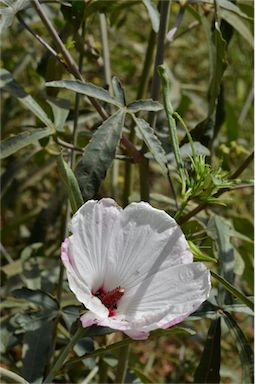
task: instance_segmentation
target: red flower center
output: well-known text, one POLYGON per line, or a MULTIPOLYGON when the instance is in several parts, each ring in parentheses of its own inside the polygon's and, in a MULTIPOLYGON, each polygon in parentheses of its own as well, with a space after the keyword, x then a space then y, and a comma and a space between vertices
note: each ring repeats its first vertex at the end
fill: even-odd
POLYGON ((109 312, 109 317, 113 316, 116 314, 117 304, 120 299, 123 295, 124 293, 124 289, 120 287, 118 287, 108 292, 107 292, 102 288, 99 289, 94 295, 98 297, 105 306, 106 307, 108 308, 109 312))

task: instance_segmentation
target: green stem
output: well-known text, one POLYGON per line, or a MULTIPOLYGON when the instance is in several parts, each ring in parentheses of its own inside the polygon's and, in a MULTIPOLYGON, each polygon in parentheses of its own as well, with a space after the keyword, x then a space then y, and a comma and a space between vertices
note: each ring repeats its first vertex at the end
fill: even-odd
POLYGON ((177 118, 183 127, 187 136, 188 139, 191 146, 193 158, 195 159, 197 155, 196 156, 196 152, 195 150, 193 141, 191 135, 187 126, 181 116, 176 112, 175 113, 174 111, 173 116, 177 118))
POLYGON ((63 365, 68 355, 71 350, 81 337, 85 335, 86 331, 86 329, 81 326, 80 326, 72 337, 70 341, 59 355, 49 373, 43 382, 43 384, 50 383, 52 383, 53 380, 56 375, 63 365))
POLYGON ((126 372, 128 367, 128 362, 130 350, 130 345, 126 345, 126 346, 120 349, 119 354, 119 358, 118 362, 117 371, 115 379, 115 382, 118 383, 122 384, 125 383, 126 372))
MULTIPOLYGON (((107 24, 105 14, 101 13, 99 15, 100 26, 100 30, 102 45, 104 69, 104 76, 105 82, 109 88, 109 92, 112 96, 113 92, 112 85, 111 77, 112 79, 111 70, 111 65, 109 47, 108 41, 107 24)), ((118 184, 119 166, 119 162, 115 160, 114 159, 111 169, 111 182, 112 196, 115 200, 116 199, 118 190, 118 184)), ((111 112, 111 106, 109 105, 108 107, 111 112)))
POLYGON ((26 380, 14 372, 11 371, 2 367, 0 367, 0 376, 3 384, 5 382, 5 379, 7 379, 6 381, 9 382, 19 384, 29 384, 26 380))
MULTIPOLYGON (((152 99, 158 100, 159 96, 160 87, 160 83, 157 71, 158 66, 163 63, 165 40, 168 26, 168 22, 170 10, 170 0, 164 1, 165 0, 160 0, 160 22, 158 35, 157 40, 156 55, 154 64, 154 68, 152 81, 151 90, 150 94, 152 99)), ((140 179, 140 186, 141 200, 149 202, 150 198, 149 169, 149 160, 143 156, 139 169, 140 179)), ((148 116, 148 122, 154 129, 156 121, 156 114, 152 112, 148 116)), ((141 151, 143 155, 147 151, 147 147, 145 143, 144 143, 141 151)))
MULTIPOLYGON (((156 41, 156 33, 152 30, 151 30, 148 42, 141 78, 137 94, 136 99, 141 99, 145 97, 146 92, 149 80, 152 64, 152 59, 154 54, 156 41)), ((132 189, 133 175, 133 165, 127 161, 125 164, 125 171, 123 197, 123 206, 125 207, 129 202, 129 197, 131 193, 132 189)), ((131 125, 129 139, 131 143, 135 143, 135 133, 134 124, 131 125)))

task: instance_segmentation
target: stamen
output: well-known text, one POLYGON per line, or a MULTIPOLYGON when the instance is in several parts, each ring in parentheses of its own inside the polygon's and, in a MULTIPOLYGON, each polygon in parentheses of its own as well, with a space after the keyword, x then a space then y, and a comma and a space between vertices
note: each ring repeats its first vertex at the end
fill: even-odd
POLYGON ((120 287, 118 287, 108 292, 105 292, 101 287, 95 294, 95 296, 97 296, 105 306, 106 307, 108 308, 109 312, 109 317, 110 317, 115 315, 115 311, 117 308, 117 304, 120 299, 123 295, 124 293, 124 289, 120 287))

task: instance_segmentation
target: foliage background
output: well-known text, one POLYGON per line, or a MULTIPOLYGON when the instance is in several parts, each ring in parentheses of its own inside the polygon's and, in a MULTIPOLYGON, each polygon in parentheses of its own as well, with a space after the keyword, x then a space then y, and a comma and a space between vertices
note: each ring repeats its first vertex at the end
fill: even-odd
MULTIPOLYGON (((55 133, 6 154, 13 142, 6 140, 29 130, 44 127, 38 117, 18 101, 13 88, 8 88, 2 71, 1 118, 3 155, 1 181, 2 225, 1 234, 2 238, 1 249, 2 337, 1 341, 2 367, 18 374, 29 382, 41 383, 58 353, 68 341, 78 323, 79 304, 69 290, 59 259, 59 251, 70 215, 66 189, 58 162, 60 147, 66 161, 73 165, 79 161, 83 149, 102 120, 87 98, 66 90, 46 87, 44 82, 74 78, 63 64, 63 57, 42 21, 32 2, 1 1, 1 64, 40 106, 57 128, 55 133), (46 50, 28 30, 29 28, 47 42, 58 53, 58 60, 46 50), (79 148, 73 156, 66 142, 79 148), (62 100, 53 113, 57 98, 62 100), (74 135, 74 123, 78 127, 74 135)), ((216 168, 220 167, 230 175, 240 167, 253 150, 253 41, 252 34, 253 1, 204 1, 172 1, 167 31, 177 28, 172 41, 165 41, 164 60, 170 75, 170 95, 173 107, 186 122, 194 139, 211 151, 206 161, 216 168), (211 133, 208 124, 201 130, 198 125, 208 117, 208 100, 212 76, 222 85, 222 92, 217 100, 219 124, 214 124, 213 138, 208 138, 211 133), (212 35, 216 19, 221 25, 221 32, 229 42, 223 54, 216 51, 212 35), (223 60, 227 64, 222 80, 220 70, 223 60)), ((222 291, 216 280, 213 280, 213 301, 182 325, 193 331, 167 334, 142 342, 133 342, 129 360, 126 382, 141 383, 159 382, 166 383, 215 382, 231 383, 251 382, 251 365, 252 319, 245 303, 222 291), (208 329, 212 336, 213 346, 207 338, 208 329), (215 358, 211 360, 207 349, 208 345, 215 358), (202 377, 198 367, 204 367, 202 377)), ((156 2, 143 1, 43 1, 48 16, 77 65, 82 62, 81 73, 87 81, 113 92, 105 68, 120 79, 128 103, 134 101, 141 90, 143 65, 149 38, 159 19, 156 2), (108 47, 104 39, 108 36, 108 47)), ((208 266, 225 278, 247 297, 253 296, 253 207, 251 183, 252 167, 248 163, 234 190, 225 194, 226 204, 207 207, 181 226, 185 234, 204 254, 215 259, 219 263, 209 262, 208 266), (230 267, 230 274, 226 274, 226 266, 230 267)), ((117 147, 117 155, 94 197, 113 196, 120 205, 145 198, 140 194, 139 163, 130 162, 130 154, 122 144, 117 147), (132 170, 131 189, 127 190, 130 169, 132 170)), ((56 375, 55 382, 114 382, 119 350, 109 351, 100 357, 90 357, 67 367, 56 375)), ((176 210, 173 196, 166 176, 162 175, 159 165, 150 153, 149 177, 150 203, 174 216, 176 210)), ((177 197, 181 200, 181 190, 164 111, 159 111, 155 131, 167 155, 177 197)), ((69 358, 91 353, 106 344, 110 346, 122 339, 119 333, 83 338, 75 347, 69 358)), ((123 133, 134 142, 139 151, 142 147, 142 137, 136 130, 136 139, 132 133, 132 122, 127 120, 123 133)), ((155 58, 152 54, 147 73, 147 85, 139 98, 149 98, 155 58)), ((178 138, 181 146, 186 142, 184 129, 177 123, 178 138)), ((189 202, 184 214, 196 207, 197 201, 189 202)), ((4 370, 3 382, 14 382, 4 370)), ((103 102, 105 108, 111 115, 113 107, 103 102)), ((147 113, 142 112, 142 117, 147 121, 147 113)), ((142 153, 149 152, 143 145, 142 153)))

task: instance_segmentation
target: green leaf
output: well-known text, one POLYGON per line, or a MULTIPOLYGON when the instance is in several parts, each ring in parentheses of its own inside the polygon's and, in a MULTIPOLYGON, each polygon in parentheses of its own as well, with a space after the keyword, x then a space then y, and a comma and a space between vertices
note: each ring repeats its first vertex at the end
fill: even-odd
POLYGON ((160 142, 155 134, 153 129, 145 120, 137 118, 133 115, 134 122, 136 123, 137 128, 148 148, 151 153, 156 161, 158 162, 164 174, 167 172, 167 160, 165 152, 160 142))
POLYGON ((62 132, 64 127, 64 125, 69 114, 70 106, 70 101, 66 99, 63 99, 49 98, 49 96, 47 100, 50 105, 52 109, 54 117, 54 123, 56 127, 56 130, 62 132))
POLYGON ((151 22, 153 30, 157 33, 159 30, 159 26, 160 16, 158 11, 155 7, 151 0, 142 0, 144 5, 146 8, 148 12, 151 22))
MULTIPOLYGON (((198 141, 194 141, 193 144, 196 154, 199 155, 209 156, 210 154, 210 152, 207 147, 206 147, 199 142, 198 141)), ((180 147, 180 152, 182 160, 183 159, 185 159, 191 156, 192 156, 192 148, 190 143, 186 143, 180 147)), ((174 157, 173 153, 172 156, 170 157, 174 157)))
POLYGON ((237 348, 239 352, 241 363, 243 376, 242 381, 243 384, 249 384, 254 382, 254 358, 253 351, 249 343, 241 329, 238 325, 233 317, 228 312, 224 311, 224 319, 230 331, 235 339, 237 348))
POLYGON ((192 241, 188 241, 189 246, 194 257, 194 260, 197 261, 201 261, 217 263, 217 261, 216 259, 209 256, 208 256, 201 251, 192 241))
MULTIPOLYGON (((234 279, 234 249, 231 243, 230 238, 230 234, 231 226, 229 222, 221 217, 216 215, 211 217, 208 223, 207 230, 208 235, 215 241, 216 248, 218 255, 220 270, 220 275, 230 283, 233 283, 234 279)), ((225 296, 225 291, 221 289, 219 291, 219 304, 225 304, 225 299, 229 300, 229 297, 225 296)), ((230 302, 227 303, 230 304, 230 302)))
POLYGON ((67 193, 69 198, 73 213, 75 213, 83 204, 83 200, 81 192, 79 186, 78 182, 72 170, 68 164, 67 164, 63 158, 62 154, 58 156, 57 164, 60 175, 60 176, 66 188, 67 193))
POLYGON ((141 111, 152 111, 156 112, 162 110, 163 108, 163 106, 157 101, 151 100, 153 99, 149 99, 147 100, 137 100, 127 105, 128 111, 132 113, 135 113, 141 111))
MULTIPOLYGON (((245 305, 241 304, 232 304, 228 305, 223 305, 221 308, 229 312, 235 312, 244 313, 253 316, 253 311, 245 305)), ((253 299, 254 301, 254 298, 250 298, 253 299)))
MULTIPOLYGON (((227 0, 217 0, 218 5, 223 9, 230 11, 236 14, 236 15, 246 19, 252 20, 246 13, 242 12, 242 10, 236 5, 231 1, 227 0)), ((200 0, 201 3, 204 3, 214 5, 214 0, 200 0)), ((193 0, 190 2, 194 2, 195 1, 193 0)), ((196 0, 195 0, 196 3, 198 1, 196 0)))
POLYGON ((44 292, 40 290, 32 290, 24 287, 19 289, 14 290, 11 294, 15 297, 19 299, 24 299, 32 303, 40 306, 46 309, 57 310, 58 308, 58 304, 56 300, 51 296, 45 292, 44 292))
POLYGON ((26 380, 30 383, 38 384, 42 382, 43 377, 46 365, 47 365, 51 349, 53 333, 54 323, 52 322, 45 321, 40 328, 34 331, 30 331, 26 333, 23 339, 23 356, 22 374, 26 380))
POLYGON ((95 86, 94 84, 77 80, 62 80, 60 81, 55 81, 47 82, 46 85, 48 87, 52 87, 63 88, 78 93, 83 94, 89 97, 93 97, 94 98, 120 107, 122 106, 119 101, 111 96, 108 91, 101 87, 95 86))
POLYGON ((226 46, 227 48, 226 42, 223 38, 220 29, 216 27, 211 36, 211 40, 209 46, 211 51, 210 55, 212 60, 211 65, 211 79, 209 87, 209 108, 208 117, 214 112, 216 108, 216 104, 218 97, 220 93, 220 88, 222 80, 223 74, 226 68, 226 46))
POLYGON ((53 122, 49 119, 47 115, 37 102, 35 101, 33 97, 27 94, 24 90, 13 78, 10 72, 4 69, 0 69, 0 87, 7 91, 13 96, 15 97, 27 108, 41 121, 47 126, 52 129, 52 134, 55 129, 53 122))
POLYGON ((121 104, 121 105, 125 106, 126 102, 125 99, 125 95, 124 90, 119 79, 115 76, 112 79, 112 85, 114 93, 116 98, 121 104))
POLYGON ((221 333, 221 319, 220 317, 217 319, 212 321, 210 327, 208 331, 207 339, 205 344, 203 353, 198 367, 195 373, 194 378, 194 383, 220 383, 220 371, 221 351, 220 347, 221 333))
POLYGON ((132 368, 132 372, 134 372, 135 376, 137 376, 141 381, 141 382, 145 384, 154 383, 154 381, 153 381, 143 372, 139 369, 137 368, 132 368))
MULTIPOLYGON (((107 352, 116 350, 130 344, 137 342, 138 341, 130 338, 124 338, 124 339, 118 342, 105 346, 94 351, 69 361, 66 365, 68 366, 81 360, 105 354, 107 352)), ((175 326, 168 329, 159 329, 152 332, 151 333, 150 338, 165 336, 169 334, 187 334, 194 335, 195 333, 194 331, 188 328, 187 328, 175 326)), ((105 328, 107 332, 109 328, 105 328)), ((101 328, 103 327, 99 327, 97 328, 101 328)))
POLYGON ((120 140, 125 117, 125 111, 121 109, 108 118, 97 130, 93 135, 89 143, 86 147, 83 155, 76 167, 75 172, 84 200, 85 201, 92 198, 98 190, 102 181, 105 177, 107 169, 109 168, 115 156, 117 146, 120 140))
POLYGON ((158 74, 162 83, 164 107, 167 119, 169 130, 170 139, 174 154, 177 166, 177 169, 180 175, 182 183, 182 189, 184 189, 186 182, 186 176, 184 167, 184 163, 181 157, 177 132, 176 122, 173 116, 174 110, 171 101, 170 95, 169 74, 166 65, 161 65, 157 67, 158 74))
POLYGON ((3 159, 9 156, 28 145, 33 143, 39 140, 52 134, 52 129, 50 128, 38 128, 33 130, 24 132, 8 138, 0 142, 0 158, 3 159))
POLYGON ((251 32, 247 25, 244 22, 239 16, 232 12, 227 10, 222 9, 221 12, 221 17, 231 25, 247 42, 253 49, 254 46, 253 37, 251 32))
POLYGON ((229 291, 233 296, 237 297, 240 301, 248 306, 252 311, 254 310, 254 306, 253 302, 240 291, 235 287, 227 281, 222 277, 216 273, 212 271, 211 270, 211 275, 221 284, 223 285, 225 289, 229 291))

